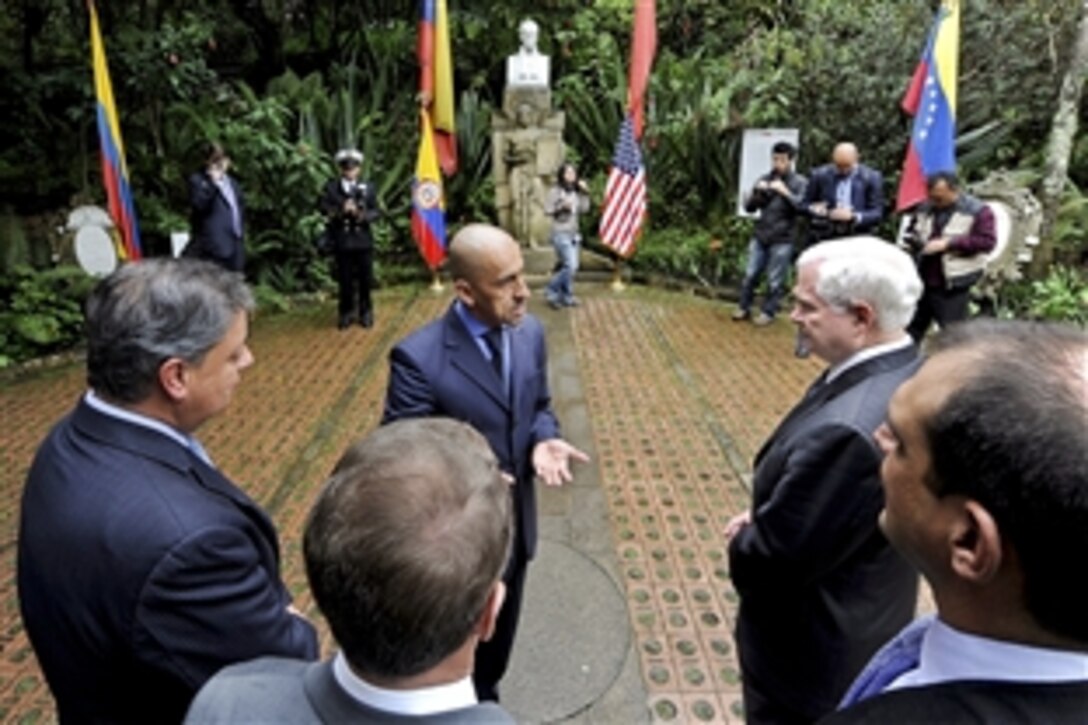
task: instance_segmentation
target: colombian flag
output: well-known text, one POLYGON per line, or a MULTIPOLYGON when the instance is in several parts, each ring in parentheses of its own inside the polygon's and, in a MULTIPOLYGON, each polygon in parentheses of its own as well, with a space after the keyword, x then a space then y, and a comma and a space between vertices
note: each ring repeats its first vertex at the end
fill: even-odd
POLYGON ((124 259, 139 260, 142 255, 139 231, 135 213, 116 108, 97 15, 93 0, 89 0, 90 26, 93 70, 97 102, 97 125, 100 141, 102 174, 107 196, 109 212, 120 233, 123 245, 120 256, 124 259))
POLYGON ((449 177, 456 173, 458 165, 452 74, 452 68, 446 0, 421 0, 421 11, 417 52, 420 69, 420 95, 424 106, 430 117, 438 159, 444 174, 449 177))
POLYGON ((421 137, 415 177, 413 184, 411 229, 421 254, 430 268, 434 271, 446 255, 446 243, 444 205, 442 181, 438 169, 434 138, 429 115, 424 108, 421 112, 421 137))
POLYGON ((957 88, 960 16, 960 0, 943 0, 930 33, 925 50, 901 103, 903 110, 914 117, 911 137, 898 190, 897 212, 909 208, 927 198, 926 177, 940 171, 956 171, 955 149, 957 88))

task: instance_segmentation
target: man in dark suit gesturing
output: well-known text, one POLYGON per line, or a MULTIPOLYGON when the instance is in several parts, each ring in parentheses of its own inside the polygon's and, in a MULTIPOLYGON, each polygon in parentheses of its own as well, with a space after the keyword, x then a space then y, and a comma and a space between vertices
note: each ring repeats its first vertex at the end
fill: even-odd
POLYGON ((222 666, 268 653, 315 658, 318 646, 314 628, 291 608, 289 593, 281 582, 276 532, 266 513, 216 469, 192 433, 204 422, 227 407, 244 369, 254 362, 246 341, 252 296, 240 277, 205 261, 157 259, 125 265, 97 286, 86 306, 88 384, 91 389, 47 437, 37 453, 24 490, 18 542, 18 588, 22 618, 57 705, 60 721, 180 722, 196 690, 222 666))
POLYGON ((808 723, 833 709, 852 679, 875 650, 910 620, 915 606, 918 576, 887 543, 876 523, 884 502, 879 477, 881 454, 872 435, 884 417, 891 394, 918 366, 918 352, 905 331, 922 286, 909 255, 877 238, 856 237, 819 243, 801 254, 792 318, 812 351, 831 366, 775 430, 755 459, 751 509, 732 520, 726 528, 732 580, 741 600, 735 631, 742 671, 745 707, 749 723, 808 723))
POLYGON ((528 288, 524 279, 522 254, 516 241, 500 228, 474 223, 460 230, 450 243, 449 263, 457 298, 445 315, 410 335, 393 349, 383 422, 422 416, 446 416, 468 422, 486 437, 503 469, 512 479, 516 534, 504 579, 508 593, 493 638, 479 647, 473 678, 481 700, 498 700, 497 683, 505 672, 517 626, 526 567, 536 551, 536 506, 533 480, 536 475, 547 485, 559 485, 571 479, 570 460, 587 461, 588 456, 559 437, 559 426, 551 407, 544 336, 540 321, 527 313, 528 288))

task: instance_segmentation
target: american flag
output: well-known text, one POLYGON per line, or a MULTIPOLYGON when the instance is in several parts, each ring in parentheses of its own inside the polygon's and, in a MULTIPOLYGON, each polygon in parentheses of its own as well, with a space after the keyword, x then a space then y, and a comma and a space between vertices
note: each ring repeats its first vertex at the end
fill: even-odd
POLYGON ((606 186, 599 231, 602 242, 622 257, 627 258, 633 253, 646 211, 646 195, 645 172, 639 147, 634 136, 632 116, 628 114, 621 126, 613 158, 613 163, 606 186))

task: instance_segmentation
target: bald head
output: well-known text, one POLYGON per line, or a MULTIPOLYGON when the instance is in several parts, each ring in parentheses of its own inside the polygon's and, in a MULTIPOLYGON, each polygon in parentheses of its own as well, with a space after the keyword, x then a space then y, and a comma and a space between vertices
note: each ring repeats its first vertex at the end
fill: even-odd
POLYGON ((833 164, 842 172, 847 172, 853 169, 857 165, 859 156, 857 148, 853 143, 847 142, 843 142, 836 145, 833 151, 832 160, 833 164))
POLYGON ((464 226, 452 239, 449 246, 449 266, 453 280, 462 279, 471 281, 477 277, 480 270, 488 265, 488 261, 512 248, 517 248, 517 243, 506 231, 491 225, 475 223, 464 226))
POLYGON ((520 246, 505 230, 487 224, 471 224, 461 229, 452 239, 449 246, 449 265, 457 296, 468 312, 490 327, 518 324, 526 312, 526 303, 530 294, 524 278, 524 267, 520 246))

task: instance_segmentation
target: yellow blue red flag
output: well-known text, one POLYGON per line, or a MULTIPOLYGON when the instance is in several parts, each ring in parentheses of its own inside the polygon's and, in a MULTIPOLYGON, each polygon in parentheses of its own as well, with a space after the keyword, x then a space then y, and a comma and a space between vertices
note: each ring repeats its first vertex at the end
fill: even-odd
POLYGON ((411 229, 422 256, 433 271, 446 256, 446 243, 443 187, 438 165, 432 128, 429 115, 425 109, 421 109, 421 136, 415 178, 413 184, 411 229))
POLYGON ((925 49, 901 103, 903 110, 914 117, 911 136, 897 195, 897 212, 907 209, 927 198, 926 177, 941 171, 956 171, 955 144, 960 18, 960 0, 943 0, 929 35, 925 49))
POLYGON ((444 174, 449 177, 456 173, 458 164, 450 42, 446 0, 421 0, 419 33, 417 53, 420 67, 420 96, 430 118, 438 160, 444 174))
POLYGON ((109 212, 120 233, 122 244, 122 257, 136 261, 142 257, 142 250, 116 108, 97 14, 93 0, 89 0, 90 25, 92 60, 96 94, 97 125, 100 142, 102 175, 106 192, 109 212))

